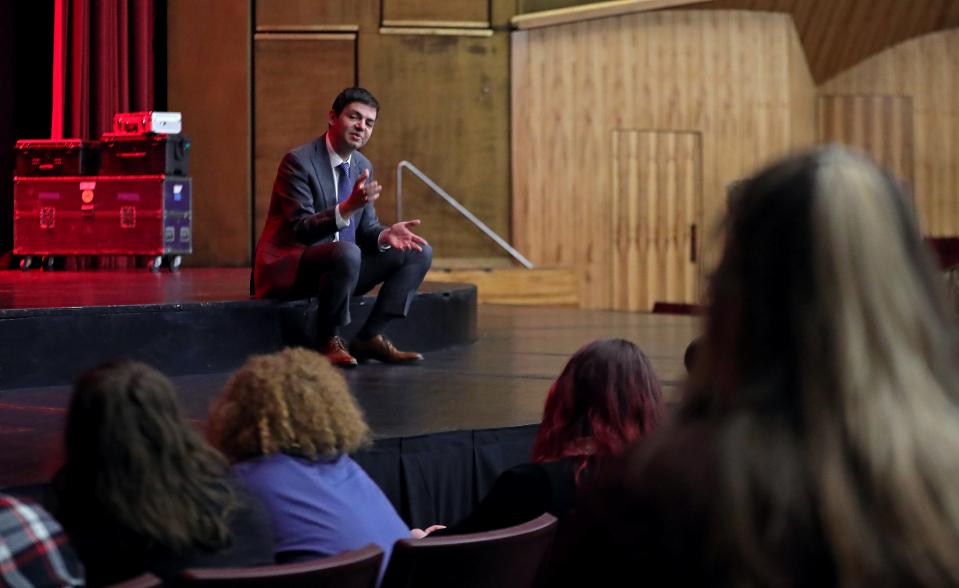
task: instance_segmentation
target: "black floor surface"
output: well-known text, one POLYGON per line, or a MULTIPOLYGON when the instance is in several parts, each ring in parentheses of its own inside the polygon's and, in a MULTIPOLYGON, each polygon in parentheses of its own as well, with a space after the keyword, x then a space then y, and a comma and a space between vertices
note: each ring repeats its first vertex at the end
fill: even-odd
MULTIPOLYGON (((548 308, 480 305, 478 320, 479 341, 472 345, 464 345, 428 353, 424 362, 410 366, 389 366, 372 362, 344 372, 377 438, 408 437, 457 430, 484 429, 539 423, 545 393, 571 354, 582 345, 600 337, 621 337, 634 341, 645 350, 664 385, 668 402, 676 400, 683 377, 682 356, 686 346, 700 329, 696 317, 548 308)), ((58 466, 62 428, 70 390, 65 386, 0 390, 0 487, 33 484, 45 481, 58 466)), ((209 403, 229 376, 228 372, 175 377, 187 415, 202 427, 209 403)))

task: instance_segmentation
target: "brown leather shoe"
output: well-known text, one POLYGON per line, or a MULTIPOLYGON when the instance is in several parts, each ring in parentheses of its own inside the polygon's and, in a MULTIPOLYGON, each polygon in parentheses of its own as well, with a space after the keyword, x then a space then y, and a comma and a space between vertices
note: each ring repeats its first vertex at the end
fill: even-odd
POLYGON ((361 361, 373 359, 386 363, 405 363, 423 360, 423 355, 418 353, 398 350, 391 341, 381 334, 365 341, 354 340, 350 346, 350 353, 361 361))
POLYGON ((345 343, 342 338, 335 336, 330 338, 320 345, 318 351, 324 355, 333 365, 341 367, 355 367, 358 363, 356 358, 347 351, 345 343))

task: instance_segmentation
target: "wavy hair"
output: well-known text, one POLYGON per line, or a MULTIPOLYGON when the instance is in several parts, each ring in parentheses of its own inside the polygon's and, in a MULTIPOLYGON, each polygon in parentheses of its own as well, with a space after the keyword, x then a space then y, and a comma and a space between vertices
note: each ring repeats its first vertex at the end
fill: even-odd
POLYGON ((201 548, 215 550, 226 546, 232 541, 228 521, 235 504, 232 492, 224 478, 227 466, 222 456, 206 443, 182 415, 173 383, 160 372, 142 363, 125 360, 104 363, 82 375, 75 383, 67 417, 65 436, 66 462, 59 482, 65 517, 80 515, 91 506, 91 500, 103 506, 115 520, 127 528, 174 551, 201 548))
POLYGON ((320 457, 352 452, 368 444, 370 440, 369 428, 341 373, 321 354, 301 348, 289 348, 276 353, 252 357, 234 374, 212 406, 209 430, 210 441, 234 462, 255 457, 281 452, 313 459, 320 457))
POLYGON ((662 420, 662 396, 660 384, 645 354, 634 343, 621 339, 601 339, 588 344, 574 353, 550 389, 545 404, 542 422, 532 448, 532 460, 536 462, 553 461, 568 457, 580 457, 576 477, 590 464, 622 453, 628 445, 651 432, 662 420))
POLYGON ((906 197, 896 182, 863 157, 837 147, 826 147, 785 159, 746 181, 730 209, 723 256, 711 283, 711 300, 701 369, 695 371, 679 420, 711 419, 719 426, 720 512, 732 537, 725 545, 742 575, 736 585, 780 585, 788 583, 779 558, 798 532, 824 538, 839 585, 852 587, 876 585, 959 585, 959 376, 956 369, 956 329, 906 197))

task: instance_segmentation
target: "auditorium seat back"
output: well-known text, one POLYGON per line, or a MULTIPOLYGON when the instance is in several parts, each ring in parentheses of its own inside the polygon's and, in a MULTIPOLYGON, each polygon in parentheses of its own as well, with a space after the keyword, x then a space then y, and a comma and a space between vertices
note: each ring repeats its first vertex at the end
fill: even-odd
POLYGON ((104 588, 153 588, 162 586, 163 584, 160 578, 150 573, 146 573, 118 583, 110 585, 104 588))
POLYGON ((517 526, 486 532, 419 539, 403 539, 396 543, 383 580, 382 588, 435 588, 455 586, 459 588, 528 588, 534 586, 550 548, 556 531, 557 519, 551 515, 545 514, 533 520, 517 526))
POLYGON ((363 548, 312 561, 243 568, 195 568, 184 571, 179 578, 178 585, 187 587, 204 586, 270 587, 283 588, 374 588, 384 555, 380 548, 372 544, 363 548))

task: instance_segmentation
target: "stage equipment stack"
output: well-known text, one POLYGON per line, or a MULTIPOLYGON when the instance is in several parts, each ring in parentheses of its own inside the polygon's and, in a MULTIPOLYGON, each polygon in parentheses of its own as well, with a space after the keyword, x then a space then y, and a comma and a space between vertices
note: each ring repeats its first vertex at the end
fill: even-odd
POLYGON ((192 253, 192 183, 188 168, 190 141, 183 133, 180 113, 142 112, 116 114, 113 132, 103 134, 99 141, 63 140, 21 140, 16 143, 17 163, 14 181, 14 255, 19 256, 21 270, 31 269, 35 257, 41 256, 43 269, 53 269, 56 256, 86 255, 147 256, 149 269, 156 272, 165 264, 172 271, 178 271, 183 255, 192 253))

